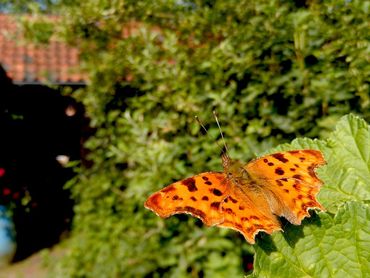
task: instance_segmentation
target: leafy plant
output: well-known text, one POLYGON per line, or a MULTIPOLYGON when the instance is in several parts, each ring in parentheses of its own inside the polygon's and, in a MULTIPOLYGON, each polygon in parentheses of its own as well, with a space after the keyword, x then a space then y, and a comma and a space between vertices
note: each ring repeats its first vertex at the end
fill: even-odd
POLYGON ((264 236, 255 246, 255 270, 252 276, 261 277, 365 277, 370 270, 369 254, 370 246, 370 208, 369 204, 370 196, 370 186, 369 182, 370 174, 370 127, 362 120, 352 115, 343 118, 338 124, 335 131, 325 140, 312 140, 302 139, 294 140, 291 144, 280 146, 278 150, 284 150, 306 148, 319 149, 325 154, 328 164, 317 171, 319 175, 325 184, 319 195, 319 200, 327 208, 327 212, 320 212, 312 218, 303 221, 302 226, 295 226, 286 224, 284 233, 277 233, 270 237, 264 236))
MULTIPOLYGON (((87 73, 88 83, 86 87, 71 94, 85 105, 87 114, 96 133, 85 143, 92 166, 81 167, 76 178, 69 183, 76 202, 74 224, 69 253, 57 267, 55 274, 64 277, 135 277, 139 276, 158 277, 236 276, 246 271, 253 249, 235 232, 213 228, 205 229, 197 220, 181 215, 162 221, 143 208, 143 202, 150 193, 175 180, 206 170, 221 170, 219 151, 211 138, 220 139, 215 125, 208 124, 210 138, 200 135, 200 128, 194 121, 194 115, 207 120, 213 109, 218 111, 233 158, 245 160, 275 146, 301 136, 327 138, 340 117, 350 112, 358 114, 368 121, 370 117, 369 81, 370 77, 368 26, 369 1, 284 1, 274 0, 252 1, 126 1, 67 1, 45 5, 62 17, 55 27, 45 29, 79 49, 82 69, 87 73)), ((328 161, 337 168, 328 172, 319 171, 337 202, 324 202, 330 214, 346 208, 345 201, 358 202, 364 199, 364 190, 348 186, 355 172, 363 176, 367 169, 358 161, 349 172, 340 155, 329 152, 329 147, 345 140, 338 135, 337 141, 316 141, 318 149, 321 145, 328 161), (326 179, 325 174, 330 178, 340 174, 348 177, 348 181, 326 179), (330 158, 338 155, 338 161, 330 158)), ((255 275, 268 271, 268 266, 259 265, 262 248, 256 252, 255 275)), ((329 191, 323 190, 321 197, 330 199, 329 191)), ((319 214, 318 219, 331 215, 319 214)), ((293 144, 311 142, 299 140, 293 144)), ((348 202, 348 208, 356 205, 348 202)), ((34 22, 32 28, 40 26, 34 22)))

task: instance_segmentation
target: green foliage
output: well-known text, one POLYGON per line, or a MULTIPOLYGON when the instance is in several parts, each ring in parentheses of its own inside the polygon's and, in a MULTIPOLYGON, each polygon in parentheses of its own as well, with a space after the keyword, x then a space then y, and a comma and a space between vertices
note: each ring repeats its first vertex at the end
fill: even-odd
POLYGON ((335 130, 326 141, 318 140, 298 139, 277 149, 283 150, 307 148, 318 149, 322 151, 328 163, 317 171, 324 184, 319 195, 319 200, 328 211, 321 212, 309 219, 304 220, 301 226, 285 225, 283 233, 276 233, 272 237, 264 236, 255 246, 255 271, 252 276, 260 277, 365 277, 370 271, 370 225, 369 221, 370 217, 370 186, 369 182, 370 174, 370 128, 365 121, 351 115, 339 121, 335 130))
MULTIPOLYGON (((335 219, 328 214, 319 214, 318 218, 334 232, 336 219, 345 218, 350 207, 354 209, 369 191, 352 185, 363 183, 362 176, 368 173, 363 160, 346 164, 343 157, 353 160, 357 152, 330 153, 328 149, 340 144, 355 148, 347 139, 330 133, 340 117, 351 112, 370 120, 369 82, 370 78, 368 17, 370 2, 361 0, 297 1, 264 0, 260 1, 135 1, 131 0, 104 1, 59 1, 56 12, 63 17, 53 29, 56 35, 80 49, 81 65, 89 77, 88 86, 72 94, 83 103, 96 133, 85 143, 93 166, 80 168, 77 178, 69 184, 76 202, 73 234, 68 255, 58 266, 55 273, 61 277, 154 277, 241 276, 252 248, 234 231, 203 227, 198 220, 184 216, 175 216, 164 221, 143 208, 143 202, 149 194, 178 179, 207 170, 221 170, 219 151, 212 138, 220 138, 215 124, 208 125, 210 137, 200 136, 200 128, 194 121, 194 114, 209 121, 213 108, 218 112, 233 158, 246 160, 281 143, 303 136, 335 139, 313 143, 317 149, 322 145, 329 164, 318 172, 327 183, 320 197, 328 207, 328 211, 337 215, 335 219), (341 204, 352 199, 348 205, 341 204)), ((255 274, 268 272, 270 267, 260 265, 258 259, 264 251, 258 243, 255 274)), ((340 124, 345 132, 355 127, 344 119, 340 124)), ((314 221, 310 226, 306 220, 303 231, 318 229, 314 221)), ((349 135, 360 147, 363 137, 349 135)), ((309 141, 303 140, 292 143, 296 147, 309 141)), ((368 147, 364 146, 364 153, 368 152, 368 147)), ((263 260, 273 260, 268 256, 263 260)))
POLYGON ((288 145, 282 145, 271 151, 279 150, 300 149, 304 148, 319 149, 325 154, 325 158, 329 162, 327 166, 321 168, 317 171, 322 179, 327 182, 324 188, 320 191, 320 197, 328 211, 334 213, 339 205, 346 201, 351 201, 370 200, 370 187, 368 183, 370 179, 370 131, 366 122, 352 115, 349 115, 338 122, 335 129, 325 141, 321 140, 297 139, 288 145))
POLYGON ((273 241, 268 239, 260 240, 256 246, 255 272, 251 277, 363 277, 367 277, 370 270, 369 254, 370 242, 370 227, 369 223, 370 215, 370 205, 363 203, 354 201, 350 201, 341 205, 335 215, 331 215, 326 213, 320 213, 312 219, 304 221, 303 226, 293 227, 289 227, 285 233, 273 236, 273 241))
POLYGON ((39 20, 33 22, 27 19, 25 20, 24 20, 22 25, 26 35, 26 40, 27 38, 29 41, 33 41, 36 45, 37 44, 47 43, 50 39, 53 33, 53 25, 52 23, 47 21, 39 20))

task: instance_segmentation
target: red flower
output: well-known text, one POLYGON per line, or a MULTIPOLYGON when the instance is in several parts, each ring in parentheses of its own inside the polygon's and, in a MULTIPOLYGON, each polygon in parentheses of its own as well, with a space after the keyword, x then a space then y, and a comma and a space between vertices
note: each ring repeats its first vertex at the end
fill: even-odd
POLYGON ((247 265, 247 270, 253 270, 253 263, 252 262, 248 262, 247 265))
POLYGON ((5 187, 3 190, 3 195, 6 196, 11 194, 11 190, 10 189, 5 187))
POLYGON ((6 171, 5 170, 4 168, 0 168, 0 177, 3 177, 4 176, 6 171))
POLYGON ((14 192, 12 197, 14 200, 18 199, 20 195, 19 192, 15 192, 15 194, 14 192))

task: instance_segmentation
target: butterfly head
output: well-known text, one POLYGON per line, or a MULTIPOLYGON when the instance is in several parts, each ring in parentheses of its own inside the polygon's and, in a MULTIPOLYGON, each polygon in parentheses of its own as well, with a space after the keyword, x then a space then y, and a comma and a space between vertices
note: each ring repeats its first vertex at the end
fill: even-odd
POLYGON ((238 160, 234 160, 229 157, 226 153, 223 153, 221 156, 222 160, 222 164, 224 169, 224 173, 229 177, 227 178, 237 177, 241 176, 241 172, 243 168, 243 164, 242 162, 238 160))

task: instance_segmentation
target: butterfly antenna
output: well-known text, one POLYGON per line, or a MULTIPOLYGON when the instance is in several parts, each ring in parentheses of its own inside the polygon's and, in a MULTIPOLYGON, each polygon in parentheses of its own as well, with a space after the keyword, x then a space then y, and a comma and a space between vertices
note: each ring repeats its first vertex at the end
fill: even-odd
POLYGON ((225 151, 226 156, 228 156, 229 151, 225 141, 223 133, 219 122, 218 117, 215 110, 214 112, 213 110, 213 114, 219 129, 223 143, 225 151))
MULTIPOLYGON (((195 116, 195 118, 198 123, 202 128, 208 136, 210 136, 207 129, 203 124, 201 120, 200 120, 198 116, 195 116)), ((218 147, 221 149, 222 155, 228 156, 226 152, 225 154, 224 148, 216 141, 215 141, 218 147)))
POLYGON ((201 121, 198 116, 195 116, 195 118, 199 125, 200 125, 207 135, 208 135, 208 131, 201 121))

